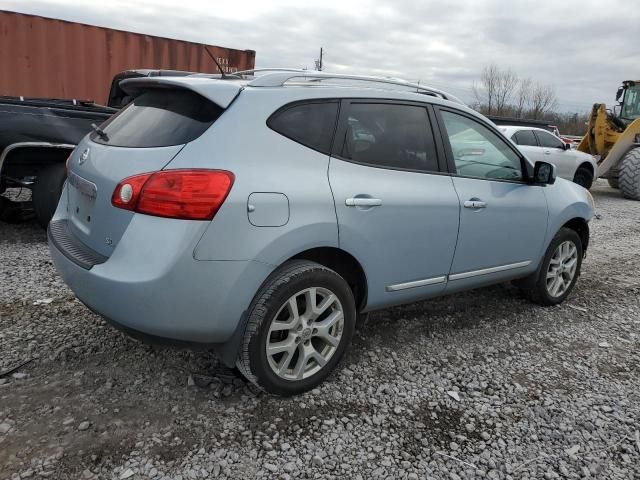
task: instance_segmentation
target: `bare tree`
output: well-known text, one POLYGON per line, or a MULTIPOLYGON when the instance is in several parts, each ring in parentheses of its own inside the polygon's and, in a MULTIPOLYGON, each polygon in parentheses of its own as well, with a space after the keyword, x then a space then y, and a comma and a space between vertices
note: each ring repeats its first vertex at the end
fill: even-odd
POLYGON ((518 76, 510 69, 506 69, 498 72, 495 96, 495 109, 497 115, 504 115, 510 108, 510 102, 518 84, 518 76))
POLYGON ((482 111, 490 115, 493 114, 501 115, 506 113, 510 108, 510 103, 514 93, 518 84, 518 76, 510 69, 503 70, 494 63, 484 67, 481 73, 479 82, 473 84, 473 92, 476 100, 475 105, 482 111))
POLYGON ((557 99, 554 88, 549 85, 544 85, 540 83, 536 83, 531 92, 531 109, 530 116, 534 119, 541 119, 544 115, 546 113, 555 108, 557 104, 557 99))
POLYGON ((531 78, 525 78, 520 80, 517 93, 515 107, 518 118, 522 118, 528 109, 531 101, 531 92, 533 83, 531 78))
POLYGON ((496 101, 499 82, 500 70, 498 66, 493 64, 484 67, 481 73, 479 83, 474 82, 473 87, 473 92, 476 100, 477 106, 486 111, 486 113, 490 115, 494 113, 494 110, 496 101))

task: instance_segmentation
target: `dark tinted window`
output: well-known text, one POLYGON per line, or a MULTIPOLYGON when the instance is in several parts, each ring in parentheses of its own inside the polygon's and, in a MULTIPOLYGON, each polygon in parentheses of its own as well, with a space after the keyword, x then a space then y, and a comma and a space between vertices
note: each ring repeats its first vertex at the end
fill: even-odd
POLYGON ((516 144, 524 146, 538 146, 536 139, 533 133, 533 131, 529 130, 522 130, 515 133, 512 137, 516 144))
POLYGON ((382 104, 353 103, 348 112, 348 124, 341 152, 343 158, 375 166, 426 171, 438 171, 436 154, 426 109, 418 106, 382 104))
POLYGON ((283 135, 297 142, 326 154, 330 153, 332 140, 335 127, 338 106, 338 102, 319 102, 293 105, 278 111, 266 122, 270 128, 283 135))
POLYGON ((451 149, 455 162, 457 174, 463 176, 489 179, 512 180, 523 180, 521 160, 516 153, 510 148, 506 142, 488 128, 480 123, 465 116, 442 110, 442 115, 451 149))
POLYGON ((536 131, 536 135, 542 147, 564 149, 564 143, 558 138, 550 133, 542 131, 536 131))
POLYGON ((115 146, 130 147, 156 147, 185 144, 197 138, 209 128, 222 112, 221 108, 196 93, 186 90, 158 89, 147 90, 138 96, 126 107, 117 114, 109 119, 102 127, 108 138, 103 138, 94 133, 91 138, 97 142, 115 146))

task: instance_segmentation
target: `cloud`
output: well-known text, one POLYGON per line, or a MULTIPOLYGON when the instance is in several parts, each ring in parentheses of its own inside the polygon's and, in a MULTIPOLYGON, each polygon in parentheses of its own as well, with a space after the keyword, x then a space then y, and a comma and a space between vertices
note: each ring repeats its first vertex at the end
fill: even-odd
POLYGON ((257 51, 257 66, 312 67, 321 45, 325 49, 325 70, 395 76, 431 84, 470 101, 472 84, 485 64, 492 63, 511 68, 520 75, 555 86, 562 110, 585 111, 597 100, 611 104, 620 81, 638 76, 637 67, 640 62, 640 52, 634 43, 640 18, 640 10, 621 0, 610 0, 605 10, 600 2, 579 0, 551 3, 522 1, 480 0, 423 1, 397 0, 393 2, 361 0, 350 2, 326 0, 319 4, 287 0, 230 2, 212 2, 201 0, 113 0, 109 2, 93 2, 77 0, 32 0, 27 4, 18 0, 0 0, 0 8, 144 33, 257 51))

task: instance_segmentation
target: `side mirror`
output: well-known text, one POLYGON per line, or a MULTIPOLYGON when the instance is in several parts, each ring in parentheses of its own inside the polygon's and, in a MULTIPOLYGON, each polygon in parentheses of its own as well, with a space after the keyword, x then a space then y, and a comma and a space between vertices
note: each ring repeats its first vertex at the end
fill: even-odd
POLYGON ((618 88, 616 95, 616 101, 619 101, 622 96, 622 95, 624 91, 624 87, 622 86, 618 88))
POLYGON ((563 142, 565 152, 566 150, 571 150, 571 144, 569 143, 563 142))
POLYGON ((534 168, 534 176, 533 174, 534 183, 538 184, 549 185, 554 183, 556 179, 556 167, 549 163, 541 161, 536 161, 534 168))

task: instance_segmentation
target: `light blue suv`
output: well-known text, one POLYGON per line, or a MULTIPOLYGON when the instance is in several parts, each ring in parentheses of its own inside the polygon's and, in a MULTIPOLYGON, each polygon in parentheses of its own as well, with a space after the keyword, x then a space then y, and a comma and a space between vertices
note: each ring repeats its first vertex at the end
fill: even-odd
POLYGON ((574 287, 588 245, 593 203, 589 193, 580 186, 555 177, 554 167, 541 161, 533 165, 489 121, 444 92, 395 80, 300 71, 251 72, 247 75, 142 78, 124 81, 121 85, 135 100, 84 139, 68 159, 68 181, 48 230, 50 250, 58 271, 82 303, 131 334, 214 348, 228 366, 237 366, 249 380, 269 392, 286 396, 314 388, 333 370, 350 343, 359 314, 515 279, 532 300, 547 306, 562 302, 574 287))

